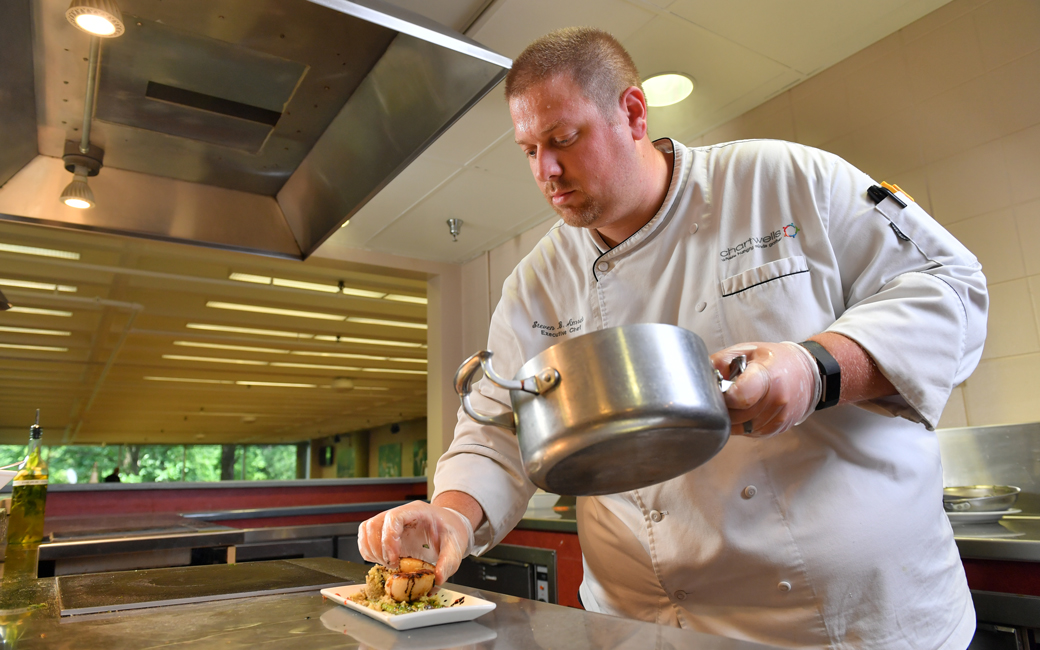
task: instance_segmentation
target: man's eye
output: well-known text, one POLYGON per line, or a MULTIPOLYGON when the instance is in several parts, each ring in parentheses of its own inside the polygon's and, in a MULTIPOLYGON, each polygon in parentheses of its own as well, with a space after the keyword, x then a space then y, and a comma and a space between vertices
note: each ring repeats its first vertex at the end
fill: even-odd
POLYGON ((535 150, 529 150, 524 153, 528 157, 533 158, 537 155, 535 150))

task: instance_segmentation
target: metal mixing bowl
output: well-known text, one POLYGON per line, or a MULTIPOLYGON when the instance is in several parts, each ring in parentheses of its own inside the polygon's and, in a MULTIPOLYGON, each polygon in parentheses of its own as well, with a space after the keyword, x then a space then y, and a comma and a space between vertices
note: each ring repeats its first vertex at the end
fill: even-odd
POLYGON ((1015 502, 1021 490, 1014 486, 975 485, 971 486, 945 487, 943 491, 943 503, 945 511, 956 512, 967 512, 996 511, 1009 509, 1015 502))

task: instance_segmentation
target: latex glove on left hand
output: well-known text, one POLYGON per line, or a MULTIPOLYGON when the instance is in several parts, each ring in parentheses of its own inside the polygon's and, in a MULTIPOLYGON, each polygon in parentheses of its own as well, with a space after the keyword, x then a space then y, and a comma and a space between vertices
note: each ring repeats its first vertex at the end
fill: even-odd
POLYGON ((746 369, 723 396, 731 418, 731 434, 755 437, 768 437, 785 431, 807 419, 813 412, 820 398, 822 383, 814 357, 802 346, 792 342, 770 343, 756 342, 735 345, 711 355, 711 361, 724 377, 728 376, 731 361, 740 354, 747 357, 746 369))

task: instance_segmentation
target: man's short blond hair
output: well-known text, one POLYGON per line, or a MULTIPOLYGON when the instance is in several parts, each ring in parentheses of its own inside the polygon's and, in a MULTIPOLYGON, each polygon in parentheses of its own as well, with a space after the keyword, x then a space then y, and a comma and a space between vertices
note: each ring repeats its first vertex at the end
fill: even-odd
POLYGON ((507 100, 522 94, 535 84, 561 74, 569 75, 589 99, 595 102, 604 114, 608 115, 617 108, 621 92, 632 86, 642 88, 638 71, 630 55, 614 37, 605 31, 588 27, 572 27, 554 31, 534 41, 515 59, 506 79, 505 91, 507 100))

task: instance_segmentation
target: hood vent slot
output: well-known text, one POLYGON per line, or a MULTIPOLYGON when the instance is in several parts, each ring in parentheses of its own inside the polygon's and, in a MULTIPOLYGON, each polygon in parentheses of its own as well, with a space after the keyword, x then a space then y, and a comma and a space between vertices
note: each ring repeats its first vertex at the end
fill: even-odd
POLYGON ((249 121, 274 127, 282 114, 278 112, 226 99, 171 86, 152 81, 148 81, 145 95, 150 98, 249 121))

